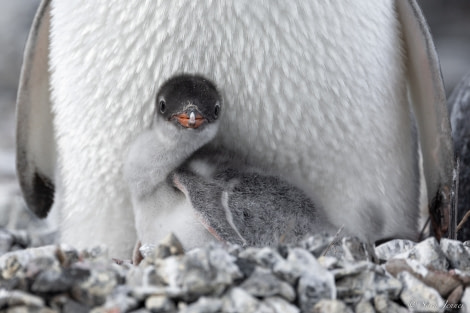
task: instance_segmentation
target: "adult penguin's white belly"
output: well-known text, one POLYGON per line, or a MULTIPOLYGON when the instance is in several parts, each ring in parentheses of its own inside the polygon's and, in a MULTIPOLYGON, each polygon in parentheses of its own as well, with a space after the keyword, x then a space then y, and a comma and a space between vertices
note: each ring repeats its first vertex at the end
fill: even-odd
POLYGON ((398 18, 394 1, 294 1, 273 3, 269 1, 165 1, 117 0, 113 1, 52 1, 49 64, 54 133, 57 150, 55 206, 61 206, 61 240, 79 247, 102 242, 110 246, 112 255, 121 256, 129 252, 136 240, 129 193, 122 177, 122 163, 130 142, 151 123, 156 90, 167 79, 177 73, 199 73, 213 80, 223 93, 225 108, 217 142, 243 153, 249 162, 281 175, 304 190, 338 227, 344 224, 347 232, 373 240, 391 236, 414 238, 417 233, 419 175, 417 151, 413 141, 407 86, 407 69, 401 22, 398 18))

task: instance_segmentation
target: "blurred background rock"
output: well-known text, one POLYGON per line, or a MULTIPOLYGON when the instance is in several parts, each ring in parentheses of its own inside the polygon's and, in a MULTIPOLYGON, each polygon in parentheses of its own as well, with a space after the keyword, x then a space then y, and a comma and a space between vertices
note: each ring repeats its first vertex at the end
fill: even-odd
MULTIPOLYGON (((12 197, 17 198, 19 194, 17 184, 15 180, 14 150, 15 126, 15 101, 23 51, 28 32, 39 0, 0 0, 0 226, 4 226, 3 222, 8 217, 4 213, 6 208, 10 206, 7 202, 11 202, 12 197)), ((470 0, 419 0, 430 27, 440 58, 447 93, 449 94, 453 88, 466 72, 470 70, 470 0)))

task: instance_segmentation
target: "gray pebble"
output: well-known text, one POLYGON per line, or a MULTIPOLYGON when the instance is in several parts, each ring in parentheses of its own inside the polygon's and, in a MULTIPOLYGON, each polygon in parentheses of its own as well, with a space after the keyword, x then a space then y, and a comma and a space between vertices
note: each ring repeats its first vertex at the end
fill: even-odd
POLYGON ((300 312, 299 308, 288 302, 284 299, 280 297, 270 297, 263 300, 263 303, 267 305, 268 307, 272 308, 275 313, 298 313, 300 312))
POLYGON ((417 311, 413 311, 410 307, 411 310, 407 310, 409 309, 398 304, 390 300, 384 295, 379 295, 374 298, 374 305, 377 313, 401 313, 415 312, 417 311))
POLYGON ((462 244, 462 242, 445 238, 441 238, 440 245, 452 268, 455 268, 464 271, 470 272, 470 249, 462 244))
POLYGON ((180 310, 180 313, 217 313, 221 311, 223 304, 222 300, 218 298, 200 297, 197 301, 180 310))
POLYGON ((157 313, 171 313, 176 312, 176 307, 173 301, 169 298, 165 296, 159 295, 155 295, 157 296, 152 296, 148 297, 145 301, 145 306, 150 312, 157 313))
POLYGON ((394 258, 407 259, 415 260, 419 263, 425 266, 432 268, 436 270, 445 271, 448 269, 449 265, 445 255, 436 239, 434 237, 430 237, 419 243, 409 250, 401 254, 395 256, 394 258))
POLYGON ((330 245, 334 239, 334 237, 324 234, 316 234, 307 238, 300 242, 299 246, 313 254, 317 258, 321 256, 330 245))
POLYGON ((361 242, 358 238, 354 237, 346 237, 341 240, 344 253, 344 259, 351 262, 366 261, 374 261, 377 259, 374 248, 370 243, 361 242))
POLYGON ((373 298, 377 295, 384 294, 391 299, 397 299, 402 289, 402 283, 398 280, 390 276, 372 271, 365 271, 355 275, 348 276, 338 280, 336 283, 338 297, 345 299, 350 298, 359 297, 362 299, 369 300, 373 298))
POLYGON ((239 286, 253 296, 262 298, 274 296, 278 295, 291 302, 295 300, 296 294, 292 286, 287 283, 280 280, 273 275, 270 270, 259 267, 257 267, 250 277, 239 286))
POLYGON ((242 312, 247 313, 272 313, 275 311, 270 308, 242 289, 235 287, 230 289, 222 299, 222 311, 226 313, 238 313, 242 312))
POLYGON ((352 310, 346 306, 346 304, 341 301, 337 300, 334 300, 325 299, 321 300, 316 304, 311 312, 316 313, 352 313, 352 310))
POLYGON ((375 311, 374 307, 371 302, 366 300, 362 299, 355 305, 355 312, 358 313, 375 313, 375 311))
POLYGON ((408 240, 398 239, 394 239, 396 240, 391 240, 380 245, 375 248, 375 252, 378 258, 382 260, 388 260, 396 256, 396 255, 404 253, 408 251, 413 248, 416 244, 415 242, 408 240))
POLYGON ((30 307, 35 307, 39 308, 44 306, 45 304, 43 299, 37 296, 35 296, 19 290, 9 291, 0 288, 0 308, 4 308, 10 306, 17 306, 22 305, 30 307))
POLYGON ((403 290, 400 295, 400 297, 403 303, 408 306, 412 309, 416 311, 429 312, 443 312, 444 301, 436 290, 429 287, 407 272, 402 272, 396 277, 401 281, 403 285, 403 290))

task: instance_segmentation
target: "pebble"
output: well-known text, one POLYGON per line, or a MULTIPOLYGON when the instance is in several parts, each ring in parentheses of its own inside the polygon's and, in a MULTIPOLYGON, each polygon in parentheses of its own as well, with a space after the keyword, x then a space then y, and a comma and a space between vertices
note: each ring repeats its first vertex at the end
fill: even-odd
POLYGON ((268 307, 272 308, 275 313, 298 313, 300 312, 299 308, 288 302, 284 299, 279 297, 269 297, 264 300, 264 302, 268 307))
POLYGON ((413 276, 405 271, 398 274, 398 279, 403 283, 403 289, 400 295, 400 297, 403 303, 409 306, 412 310, 424 312, 444 312, 444 301, 436 290, 426 285, 413 276))
POLYGON ((37 296, 29 294, 25 292, 16 290, 10 291, 4 289, 0 289, 0 308, 8 307, 12 307, 20 305, 31 307, 44 307, 44 300, 37 296))
POLYGON ((314 307, 312 312, 315 313, 352 313, 351 309, 346 306, 346 304, 341 301, 337 300, 329 300, 323 299, 318 302, 314 307))
POLYGON ((360 313, 375 313, 375 311, 374 307, 371 302, 366 300, 362 299, 355 305, 355 312, 360 313))
POLYGON ((294 288, 288 283, 282 281, 273 275, 270 270, 257 267, 249 278, 244 281, 240 286, 243 289, 253 296, 258 297, 262 297, 264 298, 274 296, 280 296, 290 302, 295 301, 296 295, 294 288))
MULTIPOLYGON (((385 295, 379 295, 374 298, 374 306, 376 310, 377 313, 407 313, 410 311, 405 307, 401 306, 387 298, 385 295)), ((413 312, 413 308, 410 308, 412 312, 413 312)))
POLYGON ((228 313, 236 313, 240 312, 249 313, 262 313, 273 312, 273 310, 268 307, 243 289, 236 287, 230 289, 222 299, 222 311, 228 313))
POLYGON ((463 271, 470 273, 470 248, 464 246, 462 242, 456 240, 452 240, 444 238, 440 240, 440 245, 446 257, 449 261, 451 267, 463 271))
POLYGON ((384 294, 391 299, 397 299, 402 289, 402 283, 398 280, 388 275, 371 271, 365 271, 360 273, 342 278, 336 282, 336 286, 338 294, 338 297, 345 299, 352 299, 360 297, 360 299, 369 300, 380 294, 384 294))
POLYGON ((158 295, 154 296, 151 296, 146 299, 145 304, 145 308, 151 311, 151 312, 160 313, 171 313, 176 312, 176 308, 175 304, 171 299, 166 296, 158 295))
POLYGON ((417 244, 409 250, 394 257, 404 259, 415 260, 422 265, 434 269, 434 270, 447 271, 449 263, 445 255, 436 239, 434 237, 430 237, 417 244))
POLYGON ((344 253, 343 259, 350 262, 369 261, 375 261, 377 258, 374 248, 370 243, 361 242, 357 237, 343 237, 342 240, 342 245, 344 253))
POLYGON ((391 240, 376 247, 375 252, 378 258, 382 260, 388 260, 391 258, 408 251, 412 249, 416 244, 415 242, 409 240, 405 240, 395 239, 396 240, 391 240))
POLYGON ((427 268, 413 260, 397 259, 390 259, 385 265, 386 271, 395 277, 401 272, 405 271, 411 274, 427 285, 437 290, 441 296, 446 297, 455 289, 462 284, 460 279, 455 275, 448 272, 429 270, 427 268))
POLYGON ((182 313, 217 313, 221 311, 223 305, 223 301, 221 299, 217 298, 201 297, 195 302, 189 305, 185 308, 179 311, 182 313))

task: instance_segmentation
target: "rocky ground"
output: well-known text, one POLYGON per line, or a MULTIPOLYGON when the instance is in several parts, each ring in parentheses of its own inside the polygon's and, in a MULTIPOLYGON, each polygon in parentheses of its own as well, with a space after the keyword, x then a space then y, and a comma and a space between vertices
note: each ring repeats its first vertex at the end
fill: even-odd
POLYGON ((470 312, 470 264, 470 248, 466 243, 445 239, 438 243, 433 237, 418 243, 405 240, 394 240, 375 247, 355 239, 318 235, 306 239, 297 245, 281 245, 275 248, 242 248, 238 246, 211 245, 184 253, 178 239, 170 235, 157 246, 142 245, 137 265, 127 261, 110 260, 104 247, 96 247, 81 251, 65 245, 48 245, 36 248, 23 249, 30 245, 44 244, 46 236, 40 241, 26 231, 8 231, 3 228, 0 232, 0 249, 13 251, 0 255, 0 312, 109 312, 182 312, 201 313, 234 312, 247 313, 254 312, 291 313, 300 312, 357 313, 388 312, 470 312))

